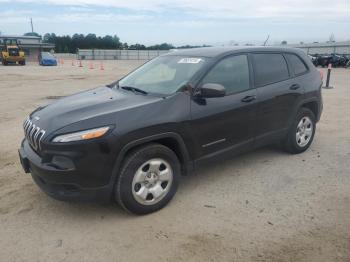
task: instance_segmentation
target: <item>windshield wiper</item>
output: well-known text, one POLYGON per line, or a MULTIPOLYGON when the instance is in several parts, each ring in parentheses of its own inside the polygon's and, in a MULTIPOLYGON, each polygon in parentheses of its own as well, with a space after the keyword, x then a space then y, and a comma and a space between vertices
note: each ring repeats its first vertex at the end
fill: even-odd
POLYGON ((135 87, 127 86, 120 86, 121 89, 122 87, 122 89, 134 92, 134 93, 137 92, 147 95, 148 93, 145 91, 141 89, 135 87))

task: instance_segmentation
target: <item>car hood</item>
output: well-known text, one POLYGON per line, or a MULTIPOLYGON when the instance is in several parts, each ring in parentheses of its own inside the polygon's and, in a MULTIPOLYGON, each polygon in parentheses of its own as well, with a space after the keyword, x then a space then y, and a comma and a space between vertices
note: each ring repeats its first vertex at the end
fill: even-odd
POLYGON ((72 124, 82 123, 80 128, 84 128, 84 123, 89 122, 89 123, 94 122, 95 126, 100 126, 104 124, 114 124, 115 119, 114 114, 127 109, 138 107, 155 102, 163 99, 158 97, 146 95, 141 95, 128 91, 112 89, 108 87, 104 86, 98 88, 86 91, 60 99, 53 103, 34 111, 30 116, 33 123, 48 132, 52 132, 72 124), (97 121, 86 121, 95 119, 97 121))

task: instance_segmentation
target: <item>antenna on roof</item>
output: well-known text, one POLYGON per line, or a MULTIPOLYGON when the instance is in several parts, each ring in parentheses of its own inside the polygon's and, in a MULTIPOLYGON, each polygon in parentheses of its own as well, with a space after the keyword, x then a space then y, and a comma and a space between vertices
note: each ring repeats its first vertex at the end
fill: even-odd
POLYGON ((31 27, 32 34, 34 31, 33 26, 33 22, 31 17, 30 19, 31 27))
POLYGON ((270 35, 268 35, 267 38, 263 44, 263 46, 267 46, 266 45, 270 37, 270 35))

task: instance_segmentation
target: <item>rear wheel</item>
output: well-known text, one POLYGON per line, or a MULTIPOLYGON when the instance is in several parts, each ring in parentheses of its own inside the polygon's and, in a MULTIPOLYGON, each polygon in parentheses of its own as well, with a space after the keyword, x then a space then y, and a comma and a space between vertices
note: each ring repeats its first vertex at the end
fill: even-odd
POLYGON ((296 117, 292 125, 289 130, 287 138, 285 142, 285 147, 286 151, 294 154, 301 153, 307 150, 311 144, 313 140, 316 128, 316 122, 314 113, 310 109, 306 108, 301 108, 298 112, 296 117))
POLYGON ((3 59, 2 64, 5 66, 9 65, 8 64, 8 62, 4 60, 3 59))
POLYGON ((23 66, 25 65, 25 61, 19 61, 19 64, 23 66))
POLYGON ((172 150, 162 145, 153 143, 138 148, 127 155, 115 186, 115 199, 125 210, 137 214, 145 214, 157 211, 165 206, 172 198, 175 194, 177 190, 181 169, 180 164, 176 155, 172 150))

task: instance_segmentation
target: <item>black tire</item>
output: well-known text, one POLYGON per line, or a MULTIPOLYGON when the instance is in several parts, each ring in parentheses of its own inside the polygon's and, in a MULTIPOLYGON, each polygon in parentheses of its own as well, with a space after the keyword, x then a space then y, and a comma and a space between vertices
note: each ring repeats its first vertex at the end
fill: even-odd
POLYGON ((4 61, 3 59, 2 63, 5 67, 6 66, 8 65, 7 61, 4 61))
POLYGON ((172 199, 176 192, 178 187, 181 170, 179 161, 175 153, 170 149, 160 144, 152 143, 137 148, 128 153, 123 163, 122 167, 115 185, 114 196, 119 205, 127 211, 136 214, 146 214, 154 212, 164 207, 172 199), (172 170, 172 182, 170 183, 168 191, 164 195, 156 204, 141 204, 134 196, 133 180, 138 170, 148 161, 156 158, 165 160, 170 166, 172 170))
POLYGON ((27 63, 24 61, 20 61, 19 64, 23 66, 27 63))
POLYGON ((293 154, 297 154, 301 153, 305 151, 309 148, 312 143, 316 129, 316 119, 314 114, 310 109, 302 107, 303 108, 300 108, 288 132, 287 138, 286 138, 284 143, 284 147, 286 151, 293 154), (305 117, 306 117, 311 120, 312 126, 312 133, 310 138, 306 145, 302 146, 299 145, 296 137, 298 129, 298 126, 299 122, 305 117))

